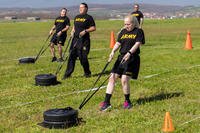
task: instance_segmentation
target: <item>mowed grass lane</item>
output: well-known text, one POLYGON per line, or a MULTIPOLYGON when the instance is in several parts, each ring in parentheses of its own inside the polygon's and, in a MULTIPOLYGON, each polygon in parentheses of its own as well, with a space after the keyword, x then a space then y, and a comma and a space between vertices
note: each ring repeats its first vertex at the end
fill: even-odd
MULTIPOLYGON (((87 93, 75 93, 78 91, 90 88, 103 68, 110 52, 109 46, 110 32, 112 29, 116 34, 123 25, 123 21, 96 21, 98 30, 91 34, 91 51, 89 55, 90 66, 92 71, 92 77, 87 79, 83 77, 83 71, 79 61, 77 61, 75 71, 70 79, 65 80, 61 80, 66 66, 66 64, 58 75, 58 79, 62 83, 55 86, 43 87, 34 85, 34 79, 35 75, 45 73, 55 73, 58 63, 51 63, 51 58, 49 48, 40 59, 34 64, 18 64, 18 57, 35 56, 43 44, 54 21, 43 22, 11 23, 13 22, 4 23, 0 23, 0 47, 1 51, 0 56, 0 121, 0 131, 15 132, 72 132, 160 132, 163 124, 165 112, 169 111, 176 129, 175 132, 200 132, 200 120, 198 119, 200 116, 200 97, 199 88, 200 56, 199 52, 200 48, 199 30, 200 26, 200 19, 178 19, 174 20, 146 20, 144 24, 144 28, 146 35, 146 44, 141 47, 141 67, 138 81, 131 81, 131 99, 134 105, 132 109, 123 111, 122 106, 124 99, 121 88, 120 82, 117 83, 111 102, 113 106, 111 112, 99 112, 99 103, 104 99, 105 89, 99 91, 83 108, 79 113, 79 117, 83 117, 86 123, 79 126, 63 130, 47 129, 41 127, 36 124, 43 121, 43 112, 48 109, 53 108, 62 108, 68 106, 77 109, 87 93), (187 30, 190 30, 194 49, 189 51, 183 49, 187 30), (194 119, 195 121, 187 122, 194 119)), ((112 67, 114 61, 108 66, 107 73, 112 67)), ((108 73, 103 75, 101 81, 107 77, 108 73)))

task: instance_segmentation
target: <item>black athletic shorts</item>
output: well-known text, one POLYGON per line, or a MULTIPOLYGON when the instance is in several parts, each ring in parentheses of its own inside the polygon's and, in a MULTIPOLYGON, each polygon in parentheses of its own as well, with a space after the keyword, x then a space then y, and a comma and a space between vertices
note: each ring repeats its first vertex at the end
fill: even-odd
POLYGON ((138 55, 132 55, 129 60, 125 62, 122 64, 121 65, 121 60, 122 60, 124 55, 119 55, 113 67, 111 72, 120 75, 120 77, 123 75, 125 75, 129 76, 133 79, 137 79, 138 77, 140 65, 140 56, 138 55))
POLYGON ((55 44, 53 45, 61 44, 63 47, 66 39, 66 35, 65 34, 61 34, 61 36, 59 37, 57 37, 57 33, 55 33, 51 39, 51 41, 50 42, 55 44))

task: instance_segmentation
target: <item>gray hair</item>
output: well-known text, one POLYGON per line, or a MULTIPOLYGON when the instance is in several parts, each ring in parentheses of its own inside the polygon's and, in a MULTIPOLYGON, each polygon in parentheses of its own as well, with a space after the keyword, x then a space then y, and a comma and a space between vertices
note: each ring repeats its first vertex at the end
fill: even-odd
POLYGON ((136 17, 132 15, 129 15, 125 17, 124 20, 127 19, 129 19, 134 26, 134 27, 139 28, 139 24, 137 18, 136 17))

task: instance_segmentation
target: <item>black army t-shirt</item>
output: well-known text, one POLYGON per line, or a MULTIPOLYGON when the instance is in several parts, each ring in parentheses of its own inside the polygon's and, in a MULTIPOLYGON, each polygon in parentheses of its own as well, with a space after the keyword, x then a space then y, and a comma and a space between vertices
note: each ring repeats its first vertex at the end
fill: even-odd
MULTIPOLYGON (((140 29, 136 28, 135 27, 132 31, 128 31, 125 29, 122 30, 119 34, 117 41, 121 44, 120 53, 121 55, 122 53, 122 55, 127 53, 132 47, 136 42, 142 42, 143 38, 143 35, 140 29)), ((135 53, 132 54, 137 55, 140 53, 140 49, 138 48, 135 53)))
POLYGON ((143 18, 143 15, 141 11, 134 11, 136 12, 132 12, 131 14, 136 17, 140 25, 140 18, 143 18))
MULTIPOLYGON (((57 33, 66 27, 67 25, 70 26, 70 21, 68 17, 67 16, 63 17, 59 16, 60 17, 57 17, 54 24, 55 24, 56 28, 56 33, 57 33)), ((66 31, 65 32, 66 34, 66 31)), ((63 33, 64 33, 64 32, 63 31, 63 33)))
MULTIPOLYGON (((87 29, 92 26, 95 26, 95 23, 93 17, 87 14, 82 15, 82 14, 78 15, 77 15, 74 20, 75 34, 76 37, 79 37, 80 32, 86 29, 87 29)), ((84 36, 84 38, 89 38, 89 33, 86 33, 84 36)))

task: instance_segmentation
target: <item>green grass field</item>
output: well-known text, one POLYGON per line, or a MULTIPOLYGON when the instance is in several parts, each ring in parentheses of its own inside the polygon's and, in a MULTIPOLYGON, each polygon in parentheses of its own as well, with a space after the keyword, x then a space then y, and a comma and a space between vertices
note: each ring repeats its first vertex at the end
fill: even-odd
MULTIPOLYGON (((81 90, 90 89, 92 85, 103 68, 110 52, 109 46, 110 32, 112 29, 116 34, 123 25, 123 21, 96 21, 97 31, 91 34, 91 51, 89 55, 89 61, 93 77, 87 79, 83 77, 83 70, 78 60, 72 78, 65 80, 61 80, 65 70, 66 64, 57 77, 61 84, 60 85, 44 87, 34 85, 35 81, 34 79, 35 75, 45 73, 55 73, 58 63, 51 63, 50 51, 48 49, 41 58, 34 64, 18 64, 18 57, 35 56, 43 44, 54 21, 42 22, 0 22, 0 30, 0 87, 0 132, 77 132, 84 133, 93 132, 101 133, 112 132, 155 133, 162 132, 162 127, 166 111, 169 111, 175 128, 176 133, 200 133, 200 95, 199 91, 200 77, 200 37, 200 19, 178 19, 174 20, 146 20, 144 24, 144 28, 146 36, 146 44, 141 47, 141 66, 138 80, 131 81, 131 99, 134 105, 133 109, 127 110, 122 109, 124 98, 119 80, 116 86, 115 91, 111 100, 112 106, 112 110, 108 112, 99 112, 99 103, 103 101, 105 93, 105 88, 100 90, 79 112, 79 116, 86 122, 78 126, 62 130, 56 129, 49 129, 36 125, 43 121, 43 112, 48 109, 57 108, 63 108, 69 106, 78 109, 81 102, 87 93, 76 93, 81 90), (193 50, 184 50, 184 48, 187 30, 190 30, 193 43, 193 50)), ((114 61, 107 67, 107 73, 112 67, 114 61)), ((102 77, 101 82, 109 75, 105 73, 102 77)))

